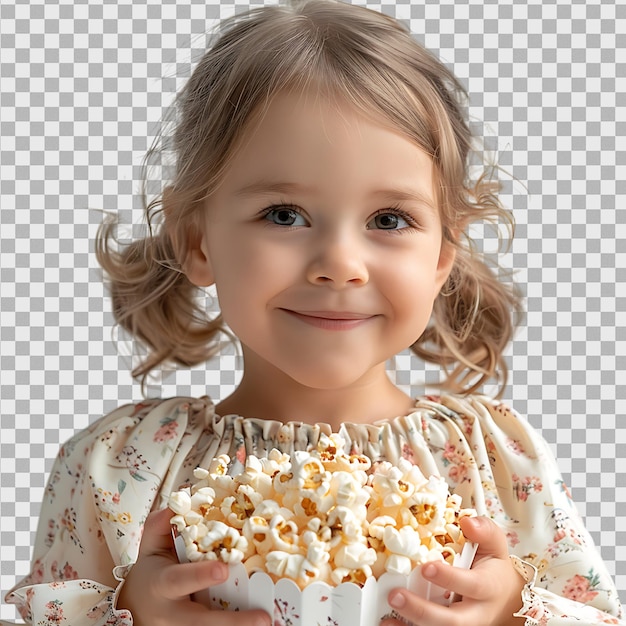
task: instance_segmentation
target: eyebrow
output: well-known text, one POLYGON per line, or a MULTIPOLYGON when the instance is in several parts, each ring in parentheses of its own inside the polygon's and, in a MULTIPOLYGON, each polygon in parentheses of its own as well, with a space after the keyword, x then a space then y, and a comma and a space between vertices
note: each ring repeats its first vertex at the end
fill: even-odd
MULTIPOLYGON (((263 193, 312 193, 314 188, 296 183, 263 180, 259 180, 242 187, 234 193, 238 196, 248 196, 263 193)), ((427 195, 415 189, 406 189, 398 187, 390 187, 383 189, 378 189, 371 192, 371 196, 380 197, 392 201, 410 201, 417 202, 428 208, 436 209, 433 199, 427 195)))
POLYGON ((424 206, 433 210, 436 210, 435 200, 427 195, 415 189, 391 188, 373 191, 372 195, 392 200, 416 202, 424 206))
POLYGON ((290 193, 299 192, 310 193, 312 188, 296 183, 283 182, 264 180, 259 180, 244 186, 235 192, 237 196, 245 196, 254 195, 260 193, 290 193))

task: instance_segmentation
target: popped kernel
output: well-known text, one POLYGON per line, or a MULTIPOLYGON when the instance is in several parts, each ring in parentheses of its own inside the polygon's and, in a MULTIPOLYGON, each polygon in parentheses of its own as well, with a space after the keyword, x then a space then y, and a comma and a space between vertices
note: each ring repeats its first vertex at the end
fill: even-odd
POLYGON ((197 543, 200 550, 207 555, 208 560, 215 560, 219 559, 226 563, 236 563, 241 562, 248 547, 246 539, 237 530, 219 521, 212 520, 207 525, 207 533, 197 539, 197 543))
POLYGON ((299 583, 302 587, 319 579, 320 570, 307 560, 306 556, 301 554, 293 554, 277 551, 268 555, 266 562, 267 572, 271 574, 276 580, 280 578, 287 577, 299 583))
POLYGON ((192 505, 190 491, 183 489, 172 494, 169 500, 169 508, 175 513, 182 516, 191 511, 192 505))

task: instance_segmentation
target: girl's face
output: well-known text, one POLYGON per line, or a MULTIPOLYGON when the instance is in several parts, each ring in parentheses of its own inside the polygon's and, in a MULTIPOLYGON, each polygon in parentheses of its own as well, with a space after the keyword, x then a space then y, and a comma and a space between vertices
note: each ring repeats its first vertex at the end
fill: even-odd
POLYGON ((330 103, 309 95, 284 93, 275 98, 261 122, 251 130, 235 156, 220 187, 208 199, 201 247, 192 251, 187 266, 189 279, 200 286, 215 283, 224 319, 243 344, 246 377, 252 368, 270 384, 272 374, 307 388, 335 390, 367 384, 385 376, 385 361, 417 341, 428 323, 435 298, 448 275, 455 257, 452 246, 442 246, 442 230, 434 189, 433 166, 429 157, 405 137, 358 114, 353 108, 330 103))

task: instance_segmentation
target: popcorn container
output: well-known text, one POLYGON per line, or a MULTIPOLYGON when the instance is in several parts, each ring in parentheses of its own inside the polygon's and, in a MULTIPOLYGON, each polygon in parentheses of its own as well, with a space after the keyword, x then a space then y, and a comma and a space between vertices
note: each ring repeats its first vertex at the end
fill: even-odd
POLYGON ((227 454, 214 458, 209 467, 193 470, 197 483, 174 492, 169 498, 177 555, 181 562, 218 558, 230 566, 228 581, 195 594, 195 599, 209 608, 236 611, 261 608, 273 617, 273 626, 378 626, 382 618, 395 615, 386 598, 392 589, 400 587, 445 606, 454 600, 449 592, 424 580, 419 564, 441 559, 456 567, 470 568, 477 548, 463 538, 460 520, 477 512, 463 508, 461 495, 451 494, 443 476, 425 476, 419 467, 402 458, 394 464, 382 459, 374 464, 366 455, 346 451, 340 434, 322 435, 316 449, 295 451, 291 456, 275 449, 262 459, 249 454, 243 471, 234 470, 227 454))
MULTIPOLYGON (((373 577, 368 578, 362 587, 350 582, 332 586, 324 582, 311 583, 301 590, 295 582, 284 577, 275 582, 265 572, 255 572, 249 577, 243 563, 229 564, 230 574, 225 582, 195 594, 194 599, 212 609, 234 611, 252 609, 262 609, 272 616, 273 626, 378 626, 383 618, 395 614, 386 600, 391 590, 402 586, 425 598, 443 605, 449 605, 454 599, 450 593, 424 579, 418 566, 407 576, 385 573, 377 579, 373 577)), ((461 553, 455 556, 454 567, 470 568, 478 545, 466 542, 461 553)), ((181 562, 187 562, 184 542, 180 536, 175 536, 176 551, 181 562)))

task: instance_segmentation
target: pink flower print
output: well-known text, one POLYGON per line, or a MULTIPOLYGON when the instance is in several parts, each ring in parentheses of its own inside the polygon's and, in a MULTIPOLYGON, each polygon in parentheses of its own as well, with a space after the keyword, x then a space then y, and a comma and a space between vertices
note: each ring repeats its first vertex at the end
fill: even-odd
POLYGON ((485 442, 485 447, 489 459, 492 464, 496 463, 495 453, 496 449, 495 443, 493 441, 487 434, 484 438, 485 442))
MULTIPOLYGON (((26 595, 25 602, 17 605, 17 609, 21 617, 28 623, 32 622, 32 611, 30 608, 35 594, 35 590, 32 586, 26 590, 26 595)), ((25 584, 26 580, 23 581, 25 584)))
POLYGON ((39 624, 43 624, 43 626, 50 626, 59 624, 67 619, 64 616, 63 610, 61 606, 62 602, 58 600, 53 600, 45 604, 46 611, 44 616, 47 622, 39 622, 39 624))
POLYGON ((467 466, 463 464, 459 464, 452 467, 449 471, 449 476, 451 480, 457 483, 463 482, 467 475, 467 466))
POLYGON ((456 446, 450 443, 450 441, 446 441, 444 450, 443 454, 443 458, 450 463, 454 462, 454 460, 457 455, 456 450, 456 446))
POLYGON ((531 604, 523 613, 523 616, 529 618, 536 620, 538 626, 546 626, 548 623, 548 619, 552 618, 553 616, 552 612, 544 605, 540 598, 533 594, 530 600, 531 604))
POLYGON ((80 543, 77 531, 77 518, 76 511, 72 508, 66 508, 60 522, 61 532, 67 532, 73 543, 80 548, 82 553, 83 548, 80 543))
POLYGON ((114 601, 114 593, 106 593, 97 604, 87 611, 86 617, 93 621, 103 625, 120 626, 132 623, 122 620, 130 619, 130 614, 124 610, 116 609, 114 613, 112 610, 112 604, 114 601), (106 621, 100 621, 102 618, 106 618, 106 621))
POLYGON ((464 414, 459 414, 459 416, 462 421, 463 425, 463 429, 466 434, 466 435, 471 436, 473 432, 473 419, 464 414))
POLYGON ((49 502, 53 502, 56 497, 55 489, 55 485, 60 482, 61 478, 61 473, 57 470, 52 473, 50 478, 47 484, 45 492, 49 499, 49 502))
POLYGON ((592 588, 598 584, 597 574, 596 576, 591 569, 588 576, 582 576, 578 574, 567 580, 566 586, 563 589, 563 595, 569 599, 583 603, 591 602, 599 593, 592 588))
POLYGON ((107 626, 132 626, 134 622, 130 611, 122 609, 117 609, 114 614, 109 614, 104 625, 107 626))
POLYGON ((64 580, 75 580, 79 578, 77 572, 66 562, 62 570, 62 575, 64 580))
POLYGON ((44 568, 43 563, 41 559, 37 559, 33 565, 32 571, 23 581, 24 584, 37 584, 43 582, 44 578, 44 568))
POLYGON ((525 477, 522 479, 516 474, 512 474, 513 486, 512 484, 513 490, 518 501, 525 502, 527 501, 530 494, 541 492, 543 488, 541 481, 538 477, 530 476, 525 477))
POLYGON ((553 543, 549 547, 549 552, 553 557, 563 552, 579 549, 579 547, 585 545, 584 537, 580 534, 572 524, 569 517, 564 510, 556 508, 552 511, 551 516, 554 522, 554 528, 553 543))
POLYGON ((238 446, 238 447, 236 451, 236 457, 237 461, 243 465, 245 465, 246 459, 247 454, 246 453, 245 445, 243 443, 238 446))
POLYGON ((514 531, 510 531, 506 533, 507 540, 510 547, 513 548, 520 543, 519 536, 518 538, 518 533, 514 531))
POLYGON ((620 621, 615 617, 609 615, 601 611, 597 610, 596 613, 596 617, 597 623, 602 624, 620 624, 620 621))
POLYGON ((157 443, 163 443, 168 441, 177 437, 177 430, 179 426, 178 422, 174 418, 168 417, 161 420, 161 427, 157 431, 154 436, 153 440, 157 443))
POLYGON ((517 455, 524 455, 525 451, 520 441, 507 437, 506 442, 507 448, 517 455))
POLYGON ((414 452, 412 448, 406 443, 404 443, 402 447, 402 451, 401 454, 402 458, 403 458, 409 461, 413 464, 415 464, 414 456, 414 452))
POLYGON ((155 402, 146 402, 144 403, 137 403, 135 406, 133 411, 131 415, 132 417, 145 416, 150 410, 155 402))
POLYGON ((532 607, 524 613, 524 617, 533 618, 536 622, 537 626, 548 626, 548 617, 545 613, 544 610, 537 607, 532 607))
POLYGON ((64 588, 65 586, 65 582, 61 581, 53 581, 47 584, 51 589, 55 589, 64 588))
MULTIPOLYGON (((622 623, 618 617, 614 617, 600 610, 596 610, 596 618, 598 621, 598 623, 605 624, 610 624, 617 625, 622 623)), ((621 613, 619 617, 621 619, 621 613)))
POLYGON ((45 540, 45 545, 49 547, 52 546, 56 537, 58 528, 54 519, 48 519, 48 528, 45 540))
POLYGON ((555 558, 564 551, 559 543, 552 543, 550 544, 549 544, 547 549, 548 553, 551 558, 555 558))
POLYGON ((73 580, 77 580, 79 577, 76 571, 72 568, 67 561, 60 569, 57 561, 54 561, 51 565, 51 573, 54 579, 58 581, 73 580))
POLYGON ((445 467, 452 465, 448 471, 448 475, 452 481, 459 483, 466 479, 468 471, 468 468, 465 460, 462 455, 456 450, 456 446, 447 441, 443 453, 443 462, 445 467))
POLYGON ((109 609, 109 605, 108 602, 102 602, 88 610, 86 616, 90 619, 94 621, 100 619, 106 615, 109 609))
POLYGON ((502 508, 499 505, 498 501, 488 497, 485 499, 485 503, 488 510, 492 519, 496 517, 498 514, 503 512, 502 508))

